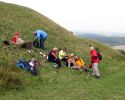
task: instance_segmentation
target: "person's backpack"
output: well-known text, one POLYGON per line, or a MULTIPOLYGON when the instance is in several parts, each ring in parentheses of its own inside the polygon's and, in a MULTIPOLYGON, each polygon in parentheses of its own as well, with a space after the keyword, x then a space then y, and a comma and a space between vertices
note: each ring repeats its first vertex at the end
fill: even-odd
POLYGON ((33 41, 33 46, 35 47, 39 47, 39 43, 37 39, 33 41))
POLYGON ((102 60, 102 56, 98 51, 97 53, 99 60, 102 60))

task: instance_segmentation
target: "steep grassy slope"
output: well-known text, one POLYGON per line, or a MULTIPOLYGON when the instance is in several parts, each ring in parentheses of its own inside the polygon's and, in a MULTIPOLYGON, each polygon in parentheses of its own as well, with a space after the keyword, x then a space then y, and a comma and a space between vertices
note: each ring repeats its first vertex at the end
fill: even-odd
POLYGON ((37 29, 41 29, 45 30, 48 34, 48 38, 45 43, 46 47, 46 50, 41 52, 47 52, 54 47, 64 47, 68 48, 68 53, 73 53, 81 56, 85 61, 88 66, 89 62, 89 51, 88 44, 92 44, 94 46, 99 48, 102 52, 103 56, 103 60, 100 64, 100 70, 102 77, 100 80, 96 80, 90 77, 90 73, 86 74, 81 71, 77 71, 66 68, 65 67, 60 69, 54 69, 50 63, 47 63, 45 59, 41 57, 39 53, 40 49, 33 48, 34 52, 35 58, 40 60, 44 66, 39 69, 41 74, 37 77, 32 76, 26 72, 19 69, 15 67, 15 61, 19 59, 24 59, 28 60, 32 58, 32 55, 27 52, 23 49, 11 45, 9 49, 4 49, 1 45, 0 50, 0 85, 1 95, 0 99, 6 99, 13 100, 20 99, 27 100, 25 99, 33 100, 50 99, 50 100, 55 99, 60 100, 58 99, 63 99, 74 100, 78 98, 82 100, 84 98, 87 100, 95 98, 95 100, 102 97, 103 99, 112 100, 119 98, 124 98, 123 94, 125 89, 123 85, 122 87, 120 83, 125 81, 121 79, 125 76, 124 74, 125 70, 121 71, 125 64, 124 65, 125 56, 114 50, 96 41, 89 40, 85 39, 80 39, 74 36, 70 32, 56 24, 44 16, 28 8, 11 4, 4 3, 0 3, 0 39, 1 43, 4 39, 9 39, 13 35, 15 31, 19 31, 22 33, 21 36, 24 40, 33 40, 34 38, 32 32, 37 29), (11 89, 9 88, 13 88, 12 90, 6 93, 1 90, 7 89, 11 89), (114 85, 115 82, 118 85, 114 85), (117 78, 119 80, 114 80, 117 78), (121 93, 120 91, 121 88, 121 93), (96 94, 95 92, 96 89, 96 94))

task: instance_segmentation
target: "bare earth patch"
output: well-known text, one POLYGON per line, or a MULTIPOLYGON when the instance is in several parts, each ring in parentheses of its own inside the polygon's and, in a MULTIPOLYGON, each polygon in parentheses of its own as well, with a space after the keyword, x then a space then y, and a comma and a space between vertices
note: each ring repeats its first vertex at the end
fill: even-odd
POLYGON ((125 50, 125 45, 121 45, 117 46, 112 46, 113 49, 121 50, 125 50))

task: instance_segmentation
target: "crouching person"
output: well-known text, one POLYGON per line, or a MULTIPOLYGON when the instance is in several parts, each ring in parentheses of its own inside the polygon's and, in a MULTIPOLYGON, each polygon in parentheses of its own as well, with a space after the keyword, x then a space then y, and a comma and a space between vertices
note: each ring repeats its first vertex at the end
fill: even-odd
POLYGON ((54 49, 50 51, 48 55, 48 61, 51 62, 55 63, 59 66, 57 67, 61 67, 61 62, 57 56, 58 48, 54 47, 56 48, 52 48, 54 49))

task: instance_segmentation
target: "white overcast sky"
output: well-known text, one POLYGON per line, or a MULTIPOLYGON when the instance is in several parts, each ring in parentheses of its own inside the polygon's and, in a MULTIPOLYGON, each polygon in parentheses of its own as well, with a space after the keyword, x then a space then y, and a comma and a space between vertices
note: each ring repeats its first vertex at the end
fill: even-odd
POLYGON ((1 1, 18 4, 21 5, 29 7, 41 13, 54 21, 60 25, 64 27, 70 31, 74 31, 91 32, 102 32, 100 33, 114 32, 125 33, 125 0, 0 0, 1 1))

